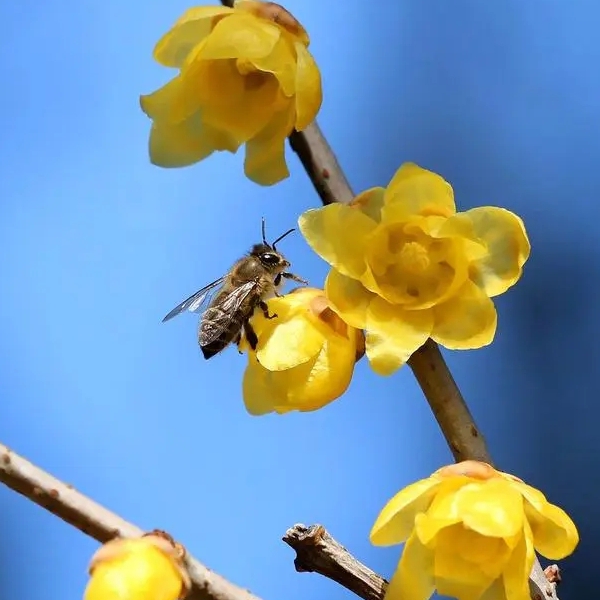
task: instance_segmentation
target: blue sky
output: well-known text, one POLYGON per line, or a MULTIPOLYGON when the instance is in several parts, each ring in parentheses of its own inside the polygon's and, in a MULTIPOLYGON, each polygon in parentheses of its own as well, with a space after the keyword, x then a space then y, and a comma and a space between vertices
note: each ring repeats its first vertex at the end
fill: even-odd
MULTIPOLYGON (((138 96, 162 85, 172 73, 152 62, 152 45, 189 5, 183 1, 58 0, 48 4, 24 0, 0 5, 0 74, 4 90, 0 97, 0 295, 0 441, 143 528, 167 528, 205 564, 265 599, 350 598, 349 592, 315 575, 294 573, 292 552, 279 539, 291 524, 321 522, 358 557, 386 577, 391 574, 399 549, 373 549, 366 538, 377 512, 394 492, 452 459, 408 368, 389 378, 376 377, 362 360, 347 395, 318 413, 250 418, 240 398, 244 360, 233 348, 206 363, 196 346, 196 317, 189 315, 161 325, 164 314, 197 288, 221 275, 260 235, 260 218, 265 215, 271 238, 294 225, 300 213, 319 202, 297 159, 289 151, 290 179, 272 188, 261 188, 242 177, 242 155, 222 154, 189 169, 162 170, 149 164, 146 148, 149 122, 138 108, 138 96)), ((499 330, 493 346, 474 352, 445 354, 499 465, 541 488, 574 517, 584 538, 577 554, 566 562, 562 597, 578 597, 592 584, 592 552, 600 537, 595 515, 600 489, 590 477, 600 466, 597 452, 599 296, 600 143, 598 6, 595 2, 440 0, 322 1, 290 0, 286 5, 310 31, 313 52, 323 72, 325 101, 318 119, 356 191, 387 183, 401 163, 409 160, 440 173, 453 184, 459 209, 488 204, 507 207, 524 217, 534 247, 522 282, 498 300, 499 330)), ((33 600, 51 597, 76 600, 85 588, 87 563, 98 543, 3 487, 0 491, 0 582, 8 593, 33 600)), ((296 233, 281 244, 295 271, 320 285, 327 269, 296 233)))

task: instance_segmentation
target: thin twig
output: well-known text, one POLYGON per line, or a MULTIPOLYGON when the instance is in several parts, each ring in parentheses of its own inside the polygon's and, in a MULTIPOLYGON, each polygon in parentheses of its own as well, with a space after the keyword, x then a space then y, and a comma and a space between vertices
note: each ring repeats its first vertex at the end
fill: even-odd
MULTIPOLYGON (((102 543, 106 542, 116 537, 137 537, 145 533, 140 528, 128 522, 74 489, 71 485, 64 483, 23 458, 0 443, 0 481, 15 491, 23 495, 73 526, 102 543)), ((235 585, 209 569, 191 556, 187 557, 187 566, 192 582, 192 590, 185 600, 261 600, 248 591, 235 585)))
MULTIPOLYGON (((382 577, 370 569, 358 560, 344 547, 332 537, 322 525, 315 524, 308 527, 302 524, 297 524, 286 531, 283 541, 295 550, 296 554, 294 565, 298 572, 314 572, 324 576, 338 583, 364 600, 383 600, 388 582, 382 577)), ((543 571, 539 568, 542 577, 534 582, 530 579, 530 592, 532 600, 542 600, 555 597, 555 584, 549 582, 543 571)))

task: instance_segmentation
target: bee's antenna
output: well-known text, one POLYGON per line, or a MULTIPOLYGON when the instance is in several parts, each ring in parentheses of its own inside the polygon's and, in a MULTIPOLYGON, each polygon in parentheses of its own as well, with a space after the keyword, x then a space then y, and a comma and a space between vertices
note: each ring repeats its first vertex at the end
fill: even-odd
POLYGON ((267 240, 266 242, 265 227, 265 219, 266 218, 262 217, 262 238, 263 244, 268 245, 267 240))
POLYGON ((275 249, 276 251, 276 244, 284 238, 291 233, 295 231, 295 228, 293 228, 287 231, 275 240, 271 245, 274 251, 275 249))

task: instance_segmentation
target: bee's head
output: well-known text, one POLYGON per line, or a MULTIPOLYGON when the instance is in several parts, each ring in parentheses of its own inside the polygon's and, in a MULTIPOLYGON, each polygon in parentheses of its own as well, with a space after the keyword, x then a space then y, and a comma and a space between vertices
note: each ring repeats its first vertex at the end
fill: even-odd
POLYGON ((290 264, 282 254, 276 250, 273 246, 266 243, 261 243, 253 246, 250 254, 258 259, 263 266, 270 272, 277 273, 285 270, 290 264))
POLYGON ((271 244, 267 243, 265 233, 265 221, 263 217, 262 222, 262 243, 254 245, 250 253, 253 256, 259 259, 262 265, 271 272, 276 273, 284 271, 290 264, 281 253, 276 250, 276 244, 296 229, 290 229, 280 236, 271 244))

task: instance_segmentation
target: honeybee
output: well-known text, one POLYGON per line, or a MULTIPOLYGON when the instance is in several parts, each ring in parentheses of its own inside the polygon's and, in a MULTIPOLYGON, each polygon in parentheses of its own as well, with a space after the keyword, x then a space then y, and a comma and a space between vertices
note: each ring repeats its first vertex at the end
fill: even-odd
POLYGON ((199 313, 206 306, 200 317, 198 332, 198 342, 205 359, 209 359, 223 350, 232 342, 239 345, 243 333, 252 349, 256 349, 258 338, 249 320, 253 315, 256 308, 260 308, 267 319, 277 318, 277 314, 270 314, 265 300, 273 296, 280 296, 278 290, 286 278, 303 284, 309 283, 296 275, 285 270, 291 265, 276 248, 276 244, 296 229, 292 228, 279 237, 271 244, 267 243, 265 235, 265 222, 263 218, 262 223, 262 243, 253 245, 249 253, 237 261, 227 274, 204 287, 178 305, 163 318, 163 323, 186 311, 199 313))

